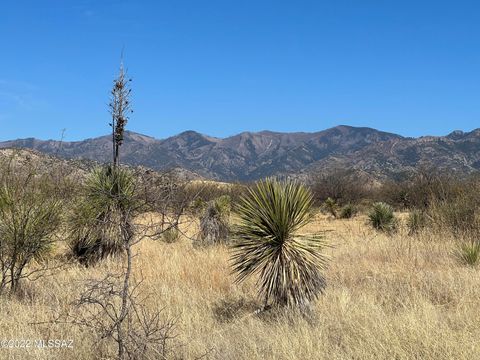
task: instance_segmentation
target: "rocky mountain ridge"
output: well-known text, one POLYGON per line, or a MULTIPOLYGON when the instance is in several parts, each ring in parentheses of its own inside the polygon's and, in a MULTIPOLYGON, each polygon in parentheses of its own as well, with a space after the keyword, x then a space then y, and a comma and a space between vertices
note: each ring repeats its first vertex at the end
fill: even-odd
MULTIPOLYGON (((225 138, 215 138, 192 131, 187 131, 165 139, 158 139, 129 131, 125 135, 125 139, 121 154, 121 161, 130 165, 139 165, 162 171, 177 168, 181 168, 208 178, 225 181, 250 181, 268 176, 293 174, 295 175, 326 171, 335 168, 349 168, 363 172, 374 178, 383 179, 400 177, 420 166, 431 166, 460 174, 467 174, 480 170, 480 128, 469 132, 455 131, 445 136, 427 136, 416 138, 411 138, 364 127, 341 126, 313 133, 281 133, 269 131, 253 132, 245 132, 225 138)), ((0 148, 27 148, 69 159, 88 159, 106 163, 111 157, 111 136, 107 135, 75 142, 44 141, 32 138, 0 142, 0 148)))

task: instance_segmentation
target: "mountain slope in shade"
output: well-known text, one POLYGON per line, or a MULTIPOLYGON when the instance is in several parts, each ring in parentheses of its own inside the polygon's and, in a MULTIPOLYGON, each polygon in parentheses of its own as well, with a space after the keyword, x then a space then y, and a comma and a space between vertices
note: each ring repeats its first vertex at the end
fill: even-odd
MULTIPOLYGON (((208 178, 229 181, 242 180, 253 180, 268 176, 282 174, 298 174, 344 167, 352 168, 366 173, 375 178, 394 178, 413 170, 416 166, 430 164, 439 168, 446 168, 460 174, 465 174, 480 170, 480 129, 465 133, 460 131, 455 131, 444 137, 427 136, 418 138, 409 138, 368 128, 344 126, 337 127, 314 133, 281 133, 265 131, 255 133, 246 132, 223 139, 211 137, 192 131, 187 131, 175 136, 161 140, 127 131, 121 153, 121 161, 131 165, 142 165, 158 170, 181 168, 197 173, 208 178)), ((103 136, 96 138, 73 142, 44 141, 31 138, 0 142, 0 147, 24 147, 67 158, 82 158, 105 162, 111 160, 111 136, 103 136)))

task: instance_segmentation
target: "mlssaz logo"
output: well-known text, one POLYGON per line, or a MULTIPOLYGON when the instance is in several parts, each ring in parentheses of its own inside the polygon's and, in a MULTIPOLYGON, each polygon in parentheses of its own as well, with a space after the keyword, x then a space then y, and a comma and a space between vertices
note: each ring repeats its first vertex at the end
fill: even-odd
POLYGON ((51 339, 53 340, 35 340, 35 347, 38 348, 73 348, 73 340, 51 339))

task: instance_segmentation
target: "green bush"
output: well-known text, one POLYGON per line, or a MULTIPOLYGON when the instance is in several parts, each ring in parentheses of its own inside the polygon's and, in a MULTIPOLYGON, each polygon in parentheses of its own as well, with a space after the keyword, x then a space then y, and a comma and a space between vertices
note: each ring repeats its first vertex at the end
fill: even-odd
POLYGON ((396 229, 396 219, 394 213, 394 209, 389 205, 385 203, 381 202, 373 203, 372 209, 368 216, 369 217, 369 221, 373 228, 382 231, 390 232, 396 229))
POLYGON ((30 265, 35 262, 39 263, 48 258, 56 241, 56 233, 61 225, 62 203, 57 197, 55 193, 49 191, 49 187, 46 183, 47 179, 32 173, 22 174, 18 173, 3 173, 0 182, 0 295, 7 286, 13 292, 17 289, 20 281, 35 272, 38 279, 41 269, 29 269, 30 265))

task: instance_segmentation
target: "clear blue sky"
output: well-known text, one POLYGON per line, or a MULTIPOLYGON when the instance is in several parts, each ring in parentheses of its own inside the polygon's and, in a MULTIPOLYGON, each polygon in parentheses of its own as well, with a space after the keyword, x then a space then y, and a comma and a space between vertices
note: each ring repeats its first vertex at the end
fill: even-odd
POLYGON ((162 138, 190 129, 221 137, 244 131, 272 130, 277 131, 316 131, 340 124, 372 127, 409 136, 446 134, 455 129, 470 130, 480 126, 480 5, 478 1, 370 0, 289 0, 190 0, 4 0, 0 6, 0 140, 21 137, 58 138, 65 127, 65 140, 73 140, 105 134, 109 131, 107 105, 111 82, 117 71, 121 49, 125 46, 125 61, 133 81, 133 100, 135 112, 128 126, 131 130, 162 138))

